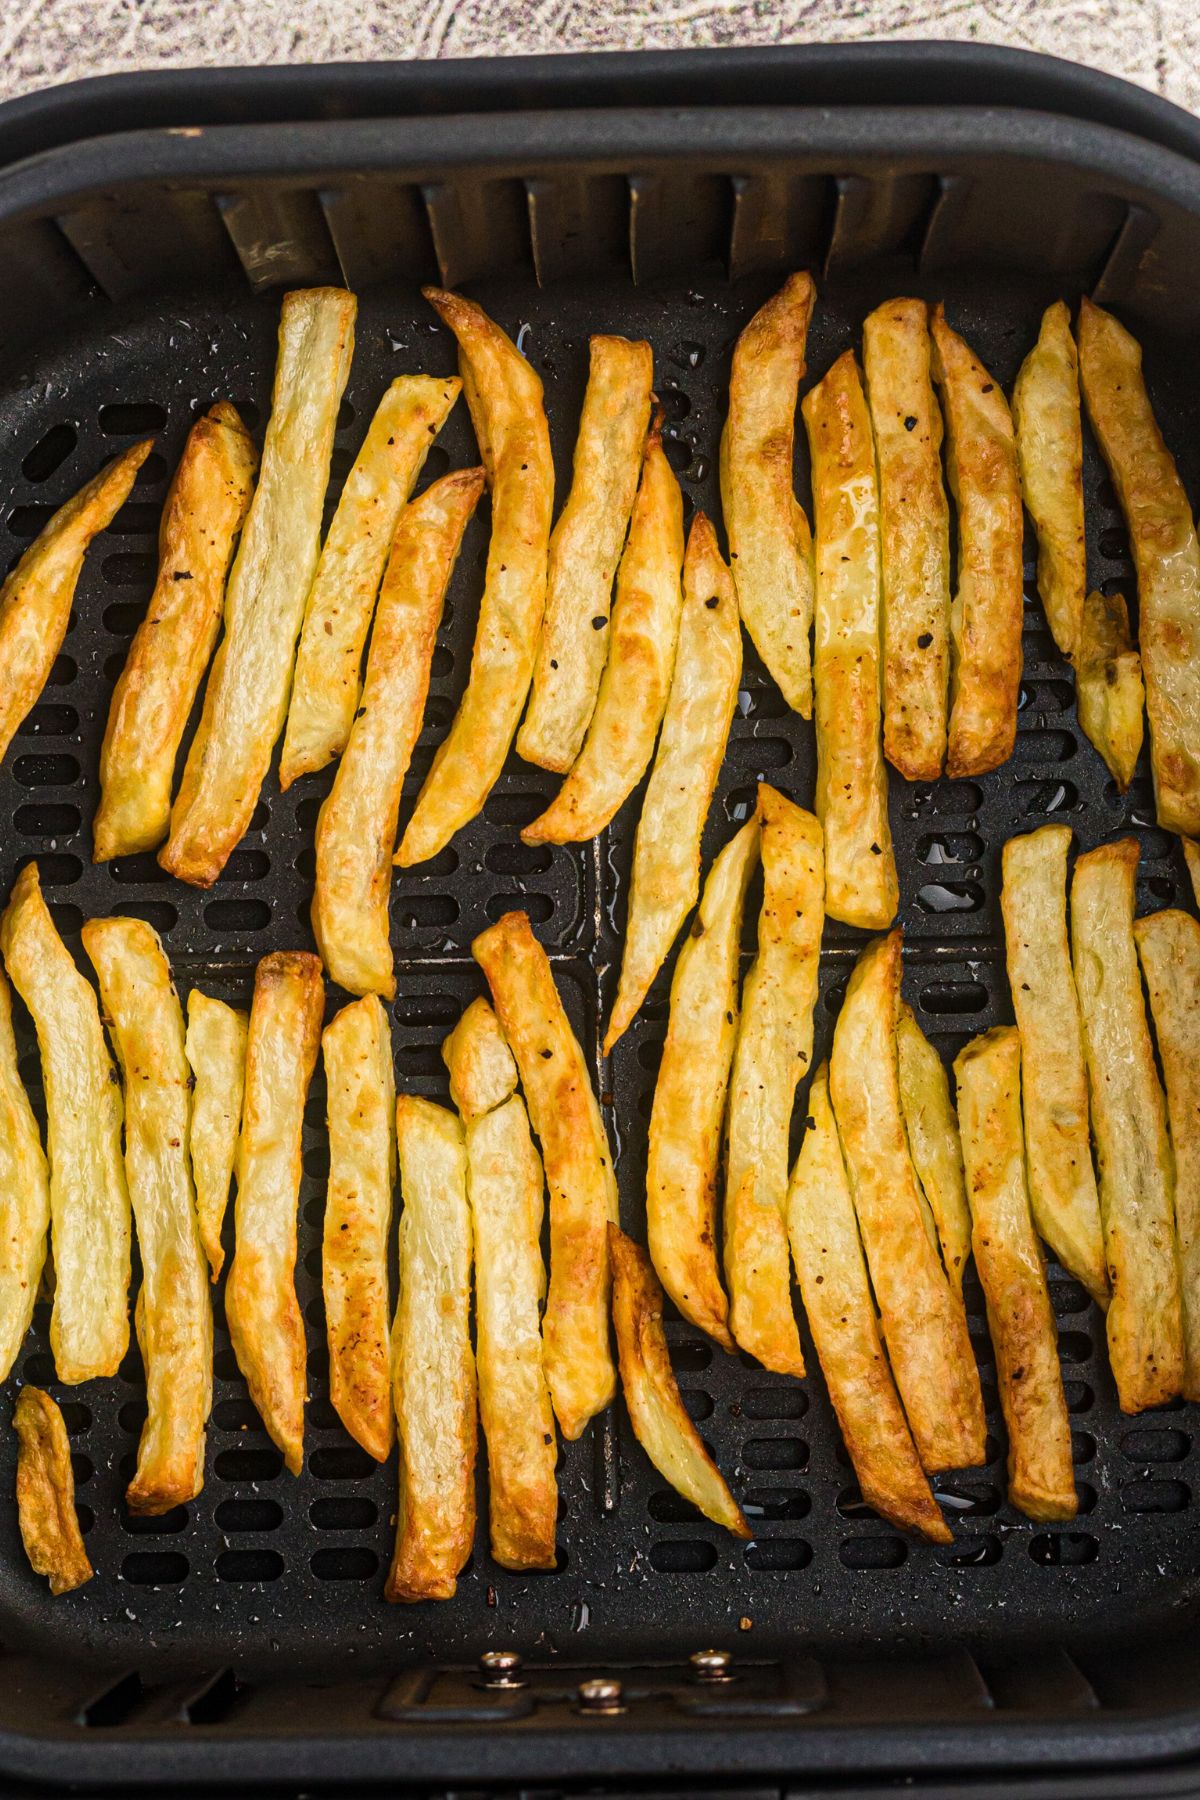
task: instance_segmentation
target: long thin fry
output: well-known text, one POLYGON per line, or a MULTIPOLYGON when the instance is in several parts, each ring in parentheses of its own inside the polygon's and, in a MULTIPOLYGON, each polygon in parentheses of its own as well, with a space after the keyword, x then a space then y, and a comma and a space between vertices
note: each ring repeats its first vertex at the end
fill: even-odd
POLYGON ((51 1593, 57 1596, 75 1589, 90 1579, 94 1572, 83 1543, 75 1504, 74 1479, 68 1436, 62 1414, 56 1402, 42 1390, 27 1384, 19 1391, 12 1420, 18 1437, 16 1489, 19 1527, 26 1554, 35 1573, 49 1577, 51 1593))
POLYGON ((898 1066, 902 1108, 914 1167, 934 1220, 944 1268, 960 1298, 971 1245, 971 1217, 966 1195, 960 1139, 946 1069, 938 1052, 926 1038, 910 1008, 902 1002, 897 1017, 898 1066))
POLYGON ((46 1257, 50 1217, 49 1175, 38 1127, 19 1072, 17 1048, 12 1026, 10 988, 0 972, 0 1382, 7 1379, 29 1328, 46 1257))
POLYGON ((1121 792, 1128 790, 1142 746, 1145 698, 1141 659, 1133 642, 1125 599, 1118 593, 1108 596, 1093 590, 1085 599, 1076 659, 1076 684, 1079 724, 1099 752, 1121 792))
POLYGON ((1067 304, 1059 300, 1044 312, 1036 345, 1023 361, 1013 389, 1012 410, 1023 498, 1036 526, 1038 542, 1038 589, 1054 639, 1064 656, 1074 659, 1080 642, 1086 587, 1082 433, 1078 361, 1067 304))
POLYGON ((200 1235, 215 1282, 225 1261, 221 1236, 235 1162, 242 1116, 248 1022, 248 1014, 194 988, 188 996, 185 1047, 194 1082, 189 1133, 189 1143, 200 1235))

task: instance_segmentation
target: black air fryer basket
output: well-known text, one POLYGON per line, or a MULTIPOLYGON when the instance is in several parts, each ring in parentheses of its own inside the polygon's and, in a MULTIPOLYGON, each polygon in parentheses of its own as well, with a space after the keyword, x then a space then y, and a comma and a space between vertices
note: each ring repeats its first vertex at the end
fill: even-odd
MULTIPOLYGON (((158 440, 129 502, 88 556, 71 629, 47 687, 0 769, 0 891, 31 856, 69 943, 87 916, 135 912, 160 931, 178 979, 243 1002, 265 951, 308 946, 314 822, 329 774, 280 793, 274 775, 219 884, 204 894, 167 879, 150 856, 90 865, 99 744, 112 685, 153 583, 158 508, 196 411, 226 396, 259 428, 268 406, 279 295, 288 286, 343 279, 360 294, 358 346, 337 436, 331 506, 382 389, 397 372, 452 369, 455 348, 417 292, 427 280, 466 288, 515 335, 542 375, 563 494, 593 330, 649 337, 685 505, 719 515, 715 460, 733 338, 786 270, 813 268, 820 296, 810 341, 810 379, 852 342, 867 310, 897 292, 944 298, 950 317, 1007 387, 1049 301, 1090 293, 1139 330, 1153 402, 1192 497, 1200 496, 1200 130, 1185 115, 1103 77, 1018 54, 905 46, 142 77, 86 84, 0 108, 0 554, 10 562, 79 482, 136 435, 158 440)), ((861 1504, 816 1365, 802 1387, 721 1352, 677 1320, 667 1330, 686 1403, 746 1507, 756 1538, 743 1547, 697 1516, 654 1474, 617 1406, 562 1455, 559 1568, 523 1576, 493 1566, 481 1535, 454 1602, 403 1609, 382 1602, 397 1477, 351 1444, 328 1403, 318 1256, 326 1156, 320 1080, 309 1097, 298 1288, 309 1326, 311 1391, 303 1476, 287 1476, 249 1401, 217 1306, 215 1402, 204 1493, 165 1519, 131 1519, 121 1503, 144 1410, 137 1353, 115 1381, 62 1390, 95 1581, 55 1602, 24 1565, 12 1503, 13 1439, 0 1434, 0 1792, 42 1783, 112 1788, 257 1785, 573 1791, 580 1784, 772 1793, 907 1784, 1049 1794, 1200 1791, 1198 1419, 1183 1405, 1131 1420, 1118 1413, 1097 1310, 1051 1266, 1082 1509, 1070 1526, 1035 1525, 1008 1508, 994 1370, 978 1287, 968 1301, 992 1429, 987 1467, 938 1484, 956 1539, 951 1549, 908 1540, 861 1504), (704 1681, 689 1658, 712 1645, 732 1653, 731 1681, 704 1681), (488 1650, 524 1658, 516 1677, 479 1667, 488 1650)), ((556 779, 513 758, 483 814, 431 863, 396 875, 391 908, 399 987, 392 1015, 400 1087, 445 1098, 439 1042, 481 984, 469 941, 511 906, 528 910, 593 1065, 618 1160, 623 1218, 640 1235, 646 1127, 667 1010, 664 978, 609 1063, 597 1047, 615 982, 638 797, 593 846, 525 848, 517 837, 556 779)), ((981 781, 892 786, 909 998, 943 1053, 1010 1015, 998 905, 1000 848, 1012 833, 1065 819, 1083 848, 1128 830, 1141 839, 1141 906, 1191 903, 1177 843, 1154 827, 1148 768, 1121 797, 1076 725, 1071 682, 1037 601, 1030 558, 1021 721, 1013 760, 981 781)), ((742 695, 704 844, 705 862, 751 809, 760 777, 811 803, 814 745, 748 648, 742 695)), ((408 806, 464 680, 487 537, 474 522, 451 589, 408 806)), ((1124 524, 1092 445, 1085 468, 1091 582, 1133 591, 1124 524)), ((833 925, 827 932, 816 1049, 823 1054, 861 934, 833 925)), ((476 455, 462 406, 428 459, 426 481, 476 455)), ((0 1413, 22 1379, 53 1383, 42 1308, 0 1413)))

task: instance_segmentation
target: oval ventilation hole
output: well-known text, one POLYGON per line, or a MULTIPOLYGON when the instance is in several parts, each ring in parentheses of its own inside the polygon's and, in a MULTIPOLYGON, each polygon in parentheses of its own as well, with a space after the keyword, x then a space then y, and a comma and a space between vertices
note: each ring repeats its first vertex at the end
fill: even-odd
MULTIPOLYGON (((455 709, 453 702, 448 696, 433 695, 427 701, 422 722, 422 734, 429 732, 439 737, 449 725, 454 715, 455 709)), ((443 614, 444 622, 448 624, 452 615, 452 609, 446 608, 443 614)))
POLYGON ((1088 1534, 1076 1532, 1039 1533, 1029 1541, 1029 1555, 1037 1565, 1049 1567, 1086 1565, 1096 1560, 1098 1553, 1098 1542, 1088 1534))
POLYGON ((49 478, 63 465, 78 443, 78 431, 72 423, 62 421, 50 428, 27 453, 22 462, 22 473, 29 482, 39 483, 49 478))
POLYGON ((1069 711, 1074 703, 1074 687, 1070 681, 1047 678, 1034 681, 1022 687, 1019 709, 1032 715, 1045 715, 1069 711))
POLYGON ((812 1560, 811 1546, 804 1540, 779 1538, 746 1544, 744 1551, 745 1564, 752 1570, 762 1572, 779 1571, 793 1571, 805 1568, 812 1560))
POLYGON ((1065 762, 1075 755, 1076 748, 1075 741, 1071 734, 1065 731, 1049 729, 1033 729, 1029 730, 1018 730, 1013 754, 1016 764, 1051 764, 1065 762))
POLYGON ((1063 659, 1048 629, 1027 629, 1023 634, 1023 658, 1026 669, 1034 668, 1056 670, 1064 668, 1063 659))
POLYGON ((49 522, 57 509, 52 503, 35 502, 14 507, 9 513, 6 522, 9 533, 18 540, 29 541, 38 536, 49 522))
POLYGON ((354 463, 354 452, 347 446, 335 446, 330 456, 330 468, 329 489, 339 493, 354 463))
POLYGON ((965 1480, 938 1480, 934 1486, 934 1497, 952 1518, 986 1517, 996 1514, 1002 1502, 1002 1492, 989 1484, 975 1483, 965 1480))
POLYGON ((661 1065, 664 1043, 664 1038, 656 1034, 639 1042, 636 1054, 637 1061, 640 1067, 651 1074, 655 1074, 661 1065))
POLYGON ((226 1550, 216 1558, 215 1569, 217 1578, 223 1582, 240 1583, 268 1583, 276 1580, 283 1574, 284 1560, 279 1553, 269 1549, 248 1549, 226 1550))
POLYGON ((1094 1459, 1096 1452, 1096 1441, 1089 1433, 1081 1431, 1074 1431, 1071 1436, 1072 1458, 1074 1465, 1079 1466, 1085 1465, 1094 1459))
POLYGON ((217 1351, 214 1356, 214 1373, 217 1379, 227 1383, 241 1380, 240 1370, 234 1352, 229 1348, 224 1348, 217 1351))
POLYGON ((651 1518, 660 1523, 683 1524, 694 1524, 702 1521, 703 1516, 696 1507, 673 1489, 667 1489, 654 1492, 647 1501, 647 1510, 651 1518))
POLYGON ((803 1490, 766 1488, 749 1490, 743 1495, 742 1506, 747 1518, 770 1520, 797 1520, 806 1517, 812 1508, 809 1494, 803 1490))
POLYGON ((447 679, 453 673, 454 661, 452 652, 445 645, 438 645, 434 651, 430 667, 432 680, 436 682, 447 679))
POLYGON ((659 384, 662 390, 659 394, 660 405, 667 421, 677 424, 691 412, 691 401, 688 395, 678 387, 671 377, 664 382, 659 384))
POLYGON ((31 753, 17 757, 12 765, 15 778, 20 785, 30 788, 68 786, 78 781, 81 775, 81 765, 74 756, 67 754, 41 754, 31 753))
POLYGON ((132 885, 161 884, 171 881, 172 877, 159 865, 153 852, 143 852, 133 855, 115 858, 107 866, 110 874, 118 883, 132 885))
POLYGON ((85 1452, 73 1451, 70 1458, 74 1481, 77 1488, 86 1484, 92 1479, 94 1472, 94 1464, 92 1460, 85 1452))
POLYGON ((1130 542, 1128 532, 1124 527, 1109 527, 1100 533, 1097 541, 1100 555, 1109 560, 1124 560, 1130 556, 1130 542))
POLYGON ((319 1530, 337 1531, 346 1530, 369 1530, 378 1520, 378 1509, 374 1501, 365 1497, 348 1497, 336 1496, 318 1499, 311 1506, 309 1515, 312 1525, 319 1530))
POLYGON ((450 458, 448 453, 441 445, 433 444, 427 453, 421 472, 422 489, 438 480, 448 472, 450 467, 450 458))
POLYGON ((52 919, 59 934, 65 938, 75 938, 79 936, 84 921, 82 912, 77 906, 52 900, 48 905, 52 919))
POLYGON ((917 892, 917 903, 926 914, 945 914, 955 912, 973 912, 981 910, 984 903, 984 892, 979 883, 972 881, 962 882, 932 883, 922 886, 917 892))
POLYGON ((296 825, 301 832, 311 832, 315 827, 324 797, 309 795, 297 800, 295 814, 296 825))
MULTIPOLYGON (((327 1180, 330 1166, 330 1157, 328 1143, 319 1143, 310 1147, 303 1153, 302 1162, 304 1173, 313 1179, 322 1181, 327 1180)), ((320 1275, 320 1266, 315 1272, 320 1275)), ((316 1253, 319 1257, 319 1247, 316 1253)))
POLYGON ((1065 1401, 1068 1411, 1072 1414, 1084 1413, 1090 1410, 1094 1404, 1094 1392, 1090 1385, 1083 1381, 1074 1381, 1064 1380, 1063 1387, 1065 1401))
MULTIPOLYGON (((100 565, 101 576, 107 585, 114 587, 147 589, 153 587, 157 574, 157 557, 151 553, 125 552, 112 552, 104 557, 100 565)), ((144 603, 140 611, 144 613, 144 603)))
POLYGON ((99 428, 105 435, 122 436, 148 436, 160 431, 167 425, 168 413, 158 402, 149 401, 140 403, 112 403, 101 408, 98 415, 99 428))
POLYGON ((49 804, 44 805, 26 804, 17 808, 13 822, 18 833, 27 836, 48 838, 71 837, 82 827, 82 816, 77 806, 49 804))
POLYGON ((713 1398, 703 1390, 686 1388, 680 1390, 680 1398, 689 1417, 695 1424, 711 1418, 714 1410, 713 1398))
POLYGON ((1048 1283, 1049 1296, 1056 1316, 1062 1317, 1085 1311, 1090 1303, 1089 1297, 1081 1284, 1070 1280, 1055 1280, 1048 1283))
POLYGON ((80 1502, 76 1502, 76 1515, 81 1534, 85 1536, 91 1531, 95 1523, 95 1515, 92 1508, 80 1502))
POLYGON ((981 983, 972 981, 942 981, 927 983, 919 992, 919 1004, 922 1010, 933 1015, 976 1014, 986 1009, 989 997, 987 990, 981 983))
POLYGON ((724 803, 727 818, 731 823, 739 825, 748 821, 755 811, 757 803, 757 787, 740 787, 727 794, 724 803))
POLYGON ((161 1515, 137 1515, 123 1512, 121 1519, 122 1528, 130 1535, 171 1535, 179 1533, 186 1529, 189 1523, 189 1514, 186 1506, 180 1505, 161 1515))
POLYGON ((241 1446, 220 1451, 214 1460, 214 1472, 220 1480, 238 1483, 251 1483, 272 1480, 278 1477, 282 1468, 282 1456, 273 1446, 254 1447, 241 1446))
POLYGON ((169 466, 165 458, 156 450, 152 450, 144 459, 135 476, 135 487, 141 489, 153 488, 165 480, 169 472, 169 466))
POLYGON ((760 1470, 803 1470, 808 1464, 808 1446, 804 1440, 792 1437, 749 1439, 742 1447, 741 1460, 746 1468, 760 1470))
MULTIPOLYGON (((333 1431, 341 1429, 341 1421, 337 1411, 329 1399, 319 1394, 309 1399, 306 1409, 306 1424, 313 1429, 319 1431, 333 1431)), ((319 1252, 309 1254, 316 1255, 318 1263, 317 1273, 320 1273, 319 1252)))
POLYGON ((152 502, 127 501, 120 509, 107 528, 112 535, 153 538, 157 535, 162 509, 152 502))
POLYGON ((185 1582, 189 1573, 188 1559, 183 1553, 176 1551, 145 1551, 126 1554, 121 1566, 121 1576, 127 1583, 149 1587, 178 1586, 185 1582))
POLYGON ((526 793, 520 794, 493 794, 488 799, 489 818, 498 825, 521 828, 543 811, 547 803, 547 796, 526 793))
POLYGON ((217 1402, 212 1411, 212 1422, 217 1429, 228 1432, 261 1432, 265 1429, 258 1411, 248 1397, 240 1396, 217 1402))
POLYGON ((80 858, 68 853, 52 852, 38 856, 37 863, 41 885, 44 889, 74 885, 84 870, 80 858))
POLYGON ((427 1028, 432 1029, 449 1028, 456 1024, 464 1007, 460 1000, 450 994, 405 995, 397 999, 393 1009, 394 1016, 400 1025, 411 1028, 427 1028))
POLYGON ((983 840, 973 832, 949 833, 939 836, 927 835, 918 840, 917 857, 922 864, 935 867, 965 865, 978 862, 984 853, 983 840))
POLYGON ((348 397, 343 397, 339 407, 335 428, 337 433, 342 433, 350 429, 353 425, 357 416, 356 408, 348 397))
POLYGON ((36 1352, 24 1358, 22 1370, 24 1380, 34 1385, 45 1387, 57 1382, 57 1374, 53 1357, 45 1352, 36 1352))
POLYGON ((493 894, 485 903, 484 911, 489 920, 496 922, 511 910, 518 909, 526 912, 532 924, 545 924, 553 915, 556 906, 550 897, 542 894, 519 893, 493 894))
POLYGON ((1086 1361, 1092 1353, 1092 1340, 1086 1333, 1077 1331, 1059 1332, 1058 1343, 1060 1358, 1065 1361, 1079 1363, 1086 1361))
POLYGON ((303 1308, 305 1320, 319 1331, 323 1332, 326 1325, 323 1300, 323 1296, 319 1291, 307 1303, 303 1308))
POLYGON ((917 795, 924 795, 924 800, 917 802, 934 817, 945 818, 971 817, 978 812, 983 802, 983 790, 972 781, 941 780, 922 790, 917 790, 917 795))
POLYGON ((670 1359, 675 1373, 696 1373, 706 1369, 710 1366, 712 1358, 712 1348, 706 1341, 686 1340, 678 1342, 671 1341, 669 1345, 670 1359))
POLYGON ((485 854, 484 864, 492 872, 503 876, 526 877, 542 873, 551 866, 553 855, 550 846, 544 844, 526 845, 519 842, 492 845, 485 854))
POLYGON ((240 847, 233 851, 217 879, 220 883, 259 881, 269 873, 272 860, 264 850, 240 847))
POLYGON ((395 923, 401 930, 412 930, 451 925, 459 919, 459 907, 457 901, 448 895, 412 895, 400 893, 394 894, 395 914, 395 923))
POLYGON ((203 908, 204 921, 209 928, 215 931, 244 932, 256 932, 264 929, 270 924, 272 915, 270 906, 262 900, 251 898, 227 898, 210 901, 203 908))
POLYGON ((369 1579, 377 1573, 380 1559, 375 1551, 365 1546, 327 1546, 314 1553, 310 1560, 310 1567, 315 1579, 322 1581, 361 1581, 369 1579))
POLYGON ((935 1559, 941 1566, 951 1568, 962 1568, 990 1566, 1000 1561, 1002 1553, 1002 1541, 997 1535, 989 1534, 982 1537, 957 1539, 953 1545, 936 1547, 935 1559))
POLYGON ((905 1562, 907 1554, 907 1546, 901 1539, 881 1536, 846 1538, 839 1547, 839 1559, 844 1567, 855 1570, 876 1571, 898 1568, 905 1562))
POLYGON ((284 1516, 282 1507, 272 1500, 253 1498, 234 1498, 222 1501, 215 1510, 215 1522, 221 1531, 230 1534, 271 1532, 282 1524, 284 1516))
POLYGON ((1121 1439, 1121 1450, 1124 1457, 1134 1463, 1170 1463, 1182 1460, 1190 1452, 1191 1440, 1185 1432, 1172 1428, 1141 1428, 1126 1432, 1121 1439))
POLYGON ((1190 1498, 1190 1488, 1180 1480, 1151 1479, 1128 1483, 1121 1490, 1122 1503, 1127 1511, 1143 1514, 1166 1514, 1182 1512, 1187 1508, 1190 1498))
POLYGON ((166 901, 130 900, 123 903, 121 910, 123 916, 140 919, 152 926, 155 931, 163 935, 169 934, 178 923, 178 911, 174 905, 166 901))
POLYGON ((765 685, 757 685, 752 688, 744 686, 739 692, 737 701, 738 713, 743 718, 752 718, 756 720, 774 720, 786 718, 789 710, 787 704, 778 688, 772 682, 765 685))
POLYGON ((772 770, 783 768, 792 761, 794 752, 790 742, 781 738, 754 738, 741 740, 746 760, 751 763, 756 776, 760 781, 772 770))
POLYGON ((667 1574, 695 1574, 708 1572, 717 1565, 718 1552, 712 1544, 701 1540, 669 1540, 654 1543, 649 1550, 649 1563, 657 1572, 667 1574))
POLYGON ((744 1417, 754 1420, 792 1420, 802 1418, 807 1410, 808 1402, 806 1393, 798 1387, 757 1387, 748 1389, 741 1400, 741 1412, 744 1417))
POLYGON ((344 1481, 364 1479, 377 1469, 374 1459, 358 1445, 349 1444, 319 1448, 313 1451, 308 1459, 308 1470, 314 1478, 320 1480, 344 1481))
POLYGON ((144 1397, 123 1403, 118 1410, 117 1417, 119 1428, 129 1435, 139 1435, 145 1424, 147 1417, 147 1405, 144 1397))
POLYGON ((1142 862, 1160 862, 1169 863, 1172 857, 1175 845, 1178 841, 1159 829, 1152 827, 1140 826, 1137 833, 1142 862))
POLYGON ((82 1435, 91 1427, 93 1416, 90 1408, 81 1401, 69 1400, 61 1403, 60 1410, 67 1431, 70 1436, 82 1435))
POLYGON ((1022 815, 1026 817, 1040 816, 1077 811, 1080 804, 1078 791, 1073 783, 1060 781, 1026 781, 1014 783, 1020 804, 1022 815))
POLYGON ((42 737, 71 736, 79 730, 79 715, 75 708, 64 704, 40 703, 32 708, 21 723, 16 735, 20 737, 42 737))
POLYGON ((439 1048, 432 1044, 402 1044, 396 1047, 395 1057, 398 1070, 403 1070, 408 1077, 438 1078, 444 1074, 445 1066, 439 1048))
POLYGON ((78 666, 73 657, 61 652, 54 661, 47 679, 47 685, 56 687, 69 685, 77 678, 78 666))

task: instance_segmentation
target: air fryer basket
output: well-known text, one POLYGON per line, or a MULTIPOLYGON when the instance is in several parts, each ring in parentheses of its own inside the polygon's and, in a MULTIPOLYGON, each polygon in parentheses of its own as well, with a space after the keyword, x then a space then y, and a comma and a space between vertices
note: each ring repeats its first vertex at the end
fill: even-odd
MULTIPOLYGON (((144 1410, 136 1351, 116 1381, 58 1389, 40 1313, 0 1412, 21 1380, 47 1381, 64 1400, 95 1581, 54 1603, 24 1565, 11 1503, 0 1509, 0 1774, 77 1781, 464 1779, 617 1774, 718 1776, 1158 1761, 1200 1755, 1194 1418, 1190 1407, 1123 1419, 1106 1365, 1102 1319, 1075 1282, 1051 1268, 1082 1509, 1071 1526, 1034 1525, 1007 1507, 994 1369, 977 1285, 968 1298, 991 1424, 987 1467, 937 1483, 956 1535, 950 1550, 905 1539, 860 1503, 813 1355, 802 1387, 721 1352, 678 1320, 667 1327, 687 1404, 751 1516, 756 1539, 743 1548, 693 1513, 653 1472, 616 1407, 561 1456, 560 1568, 544 1576, 505 1573, 487 1555, 485 1526, 454 1602, 400 1610, 382 1602, 396 1479, 351 1444, 328 1403, 318 1255, 326 1157, 320 1077, 309 1100, 297 1283, 309 1330, 311 1389, 303 1476, 286 1476, 238 1376, 218 1303, 215 1399, 205 1492, 166 1519, 130 1519, 121 1503, 144 1410), (618 1671, 626 1710, 591 1720, 575 1701, 581 1678, 618 1671), (472 1671, 488 1647, 524 1653, 529 1687, 487 1688, 472 1671), (705 1688, 687 1676, 687 1656, 712 1642, 734 1651, 737 1682, 705 1688)), ((809 378, 854 340, 867 310, 900 291, 938 298, 1006 388, 1049 300, 1086 291, 1123 311, 1145 337, 1150 392, 1190 493, 1200 494, 1200 387, 1194 375, 1200 183, 1183 155, 1105 126, 1028 110, 680 105, 267 125, 170 125, 61 145, 0 172, 0 233, 9 276, 0 295, 0 481, 7 562, 106 455, 148 431, 158 440, 130 501, 88 557, 63 655, 0 771, 0 891, 31 856, 70 944, 88 915, 136 912, 160 930, 178 980, 244 1002, 266 949, 310 946, 313 823, 329 774, 280 792, 272 775, 245 840, 208 894, 171 882, 148 855, 92 867, 89 830, 107 699, 153 581, 158 509, 196 410, 225 395, 261 427, 268 403, 280 289, 343 277, 361 296, 357 351, 337 437, 331 505, 382 388, 397 372, 454 367, 453 344, 416 291, 428 278, 465 286, 515 335, 542 375, 562 495, 593 329, 649 337, 686 507, 719 515, 715 460, 733 338, 786 268, 810 266, 819 276, 809 378)), ((513 905, 528 909, 589 1054, 618 1159, 623 1219, 642 1233, 645 1132, 667 1010, 664 978, 609 1063, 597 1051, 618 962, 637 798, 594 846, 524 847, 517 837, 556 781, 513 757, 485 812, 432 863, 396 874, 391 905, 399 990, 392 1021, 400 1086, 445 1099, 439 1042, 482 982, 468 951, 473 935, 513 905)), ((1142 841, 1141 907, 1191 903, 1177 844, 1155 828, 1147 767, 1122 798, 1076 726, 1070 677, 1045 627, 1029 559, 1023 704, 1014 760, 983 781, 891 786, 910 999, 943 1053, 1010 1015, 998 904, 1003 841, 1050 818, 1070 822, 1082 848, 1129 830, 1142 841)), ((762 777, 808 804, 815 770, 811 728, 789 712, 748 645, 739 708, 704 842, 705 863, 749 810, 762 777)), ((483 518, 470 526, 435 657, 429 709, 405 796, 409 806, 464 680, 488 534, 483 518)), ((1091 443, 1085 469, 1091 581, 1133 593, 1124 524, 1091 443)), ((862 933, 827 929, 816 1050, 822 1055, 862 933)), ((425 481, 475 455, 465 408, 458 408, 429 459, 425 481)), ((0 1435, 0 1495, 11 1493, 13 1444, 0 1435)))

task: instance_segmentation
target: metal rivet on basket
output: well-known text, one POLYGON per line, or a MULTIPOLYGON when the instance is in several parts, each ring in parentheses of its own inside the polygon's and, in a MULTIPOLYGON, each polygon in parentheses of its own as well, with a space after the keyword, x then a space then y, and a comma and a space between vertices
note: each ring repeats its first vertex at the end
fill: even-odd
POLYGON ((625 1712, 621 1682, 611 1678, 593 1678, 580 1683, 578 1691, 579 1710, 592 1715, 612 1716, 625 1712))
POLYGON ((523 1658, 519 1653, 509 1650, 492 1650, 483 1653, 479 1659, 479 1667, 483 1680, 483 1686, 492 1690, 510 1690, 524 1688, 528 1683, 522 1672, 523 1658))
POLYGON ((724 1683, 735 1679, 731 1671, 732 1657, 731 1652, 714 1649, 707 1649, 692 1653, 689 1659, 692 1677, 696 1682, 711 1683, 724 1683))

